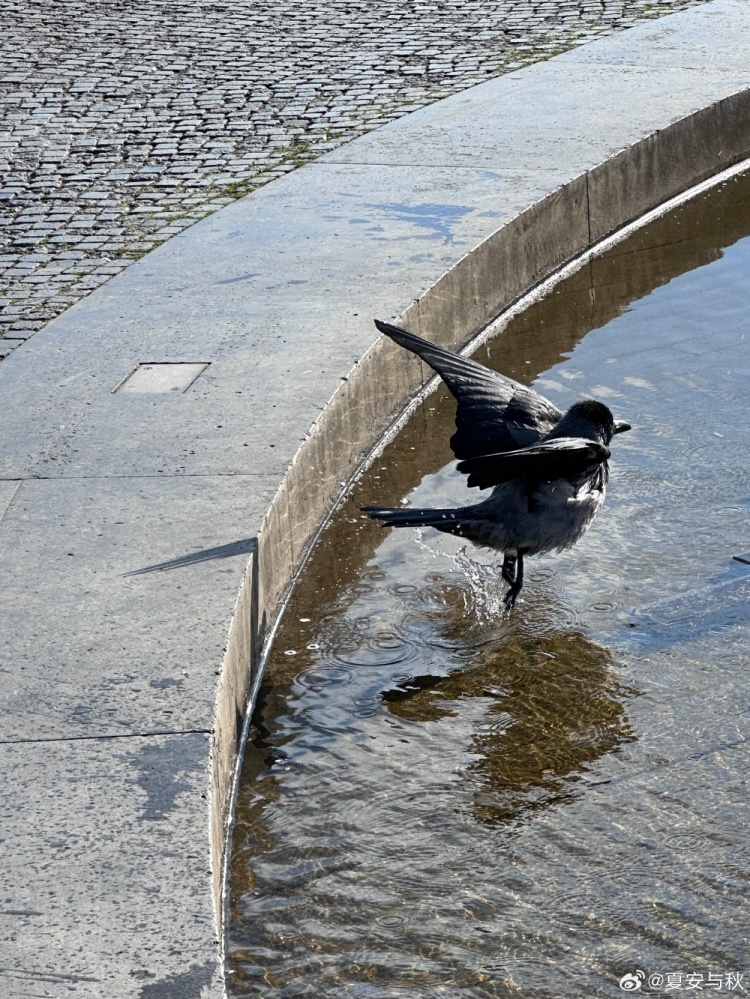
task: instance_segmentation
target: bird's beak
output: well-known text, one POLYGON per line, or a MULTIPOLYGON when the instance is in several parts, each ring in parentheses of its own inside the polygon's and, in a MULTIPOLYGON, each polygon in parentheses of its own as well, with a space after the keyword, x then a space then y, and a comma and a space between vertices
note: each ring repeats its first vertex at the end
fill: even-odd
POLYGON ((616 434, 628 431, 632 429, 630 424, 624 421, 616 421, 614 427, 613 434, 616 434))

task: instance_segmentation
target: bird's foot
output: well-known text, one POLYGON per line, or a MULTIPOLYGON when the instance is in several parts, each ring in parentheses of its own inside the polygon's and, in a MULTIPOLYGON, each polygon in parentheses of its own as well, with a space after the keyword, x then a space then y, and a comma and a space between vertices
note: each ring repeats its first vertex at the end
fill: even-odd
POLYGON ((516 576, 517 560, 516 556, 505 555, 501 570, 501 574, 504 580, 512 587, 513 587, 516 581, 516 576))
POLYGON ((503 578, 510 584, 510 588, 505 596, 505 608, 508 613, 513 609, 524 582, 524 551, 519 551, 516 556, 505 555, 502 572, 503 578))
POLYGON ((520 594, 521 587, 514 584, 510 588, 506 594, 504 600, 505 608, 508 613, 512 610, 515 605, 519 592, 520 594))

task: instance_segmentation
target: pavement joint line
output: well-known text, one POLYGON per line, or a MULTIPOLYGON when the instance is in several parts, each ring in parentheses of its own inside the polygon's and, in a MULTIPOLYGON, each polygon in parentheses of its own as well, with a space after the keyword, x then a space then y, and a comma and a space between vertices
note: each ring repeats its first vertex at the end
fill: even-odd
POLYGON ((11 506, 15 498, 22 483, 23 479, 2 479, 3 482, 15 483, 15 488, 11 488, 8 494, 2 502, 0 502, 0 523, 1 523, 11 506))
POLYGON ((213 729, 188 729, 186 730, 161 730, 150 732, 116 733, 106 733, 97 735, 85 736, 57 737, 46 737, 35 739, 20 739, 12 740, 0 739, 0 745, 28 745, 52 743, 63 743, 137 739, 147 739, 168 736, 184 736, 193 734, 212 735, 213 729))

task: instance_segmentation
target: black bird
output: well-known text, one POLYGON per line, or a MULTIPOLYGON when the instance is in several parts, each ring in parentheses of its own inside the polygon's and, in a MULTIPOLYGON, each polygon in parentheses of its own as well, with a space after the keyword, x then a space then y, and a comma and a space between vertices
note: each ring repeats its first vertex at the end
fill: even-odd
POLYGON ((429 509, 362 507, 365 512, 389 526, 406 527, 430 526, 505 554, 501 574, 510 587, 504 602, 510 612, 523 585, 525 556, 572 547, 585 533, 603 502, 608 478, 609 444, 613 435, 631 429, 629 424, 615 420, 608 406, 596 400, 577 401, 563 414, 553 404, 528 387, 398 327, 376 320, 378 330, 422 359, 439 374, 457 400, 456 431, 450 442, 461 472, 468 475, 468 486, 494 487, 490 497, 478 504, 452 509, 429 509))

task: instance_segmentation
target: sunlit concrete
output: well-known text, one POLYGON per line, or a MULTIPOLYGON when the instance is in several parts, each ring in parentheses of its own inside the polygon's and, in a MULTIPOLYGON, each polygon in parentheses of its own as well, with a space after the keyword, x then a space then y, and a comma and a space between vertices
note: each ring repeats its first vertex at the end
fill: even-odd
POLYGON ((480 330, 504 306, 607 232, 750 153, 750 8, 741 0, 717 0, 493 81, 394 123, 254 193, 168 242, 51 324, 0 366, 5 448, 0 459, 0 551, 6 568, 0 678, 7 884, 1 962, 13 996, 219 997, 223 990, 217 921, 225 818, 239 726, 259 648, 313 531, 364 454, 427 377, 418 364, 376 340, 372 317, 394 318, 455 347, 480 330), (186 392, 131 394, 113 391, 140 363, 211 362, 186 392))

